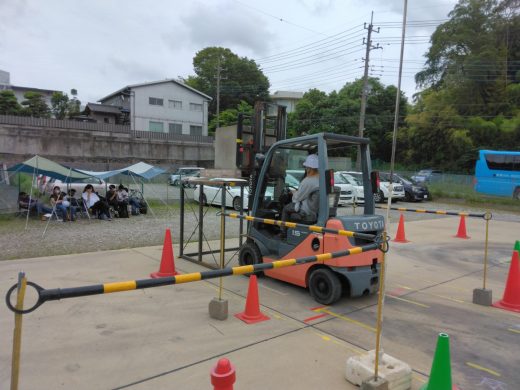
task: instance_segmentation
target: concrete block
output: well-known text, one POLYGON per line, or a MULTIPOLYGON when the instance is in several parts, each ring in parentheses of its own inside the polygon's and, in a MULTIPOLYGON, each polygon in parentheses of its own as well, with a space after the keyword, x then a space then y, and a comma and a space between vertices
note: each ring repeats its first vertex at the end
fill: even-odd
MULTIPOLYGON (((386 380, 388 387, 381 387, 381 389, 386 388, 389 390, 406 390, 411 389, 412 381, 412 371, 410 366, 399 360, 383 353, 379 362, 378 373, 380 378, 386 380)), ((359 356, 354 356, 349 358, 346 363, 346 373, 345 378, 354 385, 360 386, 374 377, 375 355, 375 351, 371 350, 366 354, 359 356)), ((379 387, 366 387, 371 389, 375 388, 379 389, 379 387)))
POLYGON ((361 390, 388 390, 388 381, 380 377, 377 378, 379 379, 372 378, 368 380, 363 382, 361 386, 361 390))
POLYGON ((473 303, 485 306, 491 306, 492 304, 492 290, 488 289, 478 288, 473 290, 473 303))
POLYGON ((228 316, 228 301, 226 300, 221 300, 217 298, 214 298, 210 301, 209 306, 209 313, 210 317, 219 320, 226 320, 228 316))

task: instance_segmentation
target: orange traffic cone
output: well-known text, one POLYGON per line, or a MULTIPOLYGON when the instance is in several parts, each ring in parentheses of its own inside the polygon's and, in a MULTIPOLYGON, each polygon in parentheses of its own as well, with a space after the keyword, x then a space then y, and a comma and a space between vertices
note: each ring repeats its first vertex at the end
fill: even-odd
POLYGON ((245 311, 234 315, 248 324, 251 324, 271 319, 260 312, 257 279, 256 275, 251 275, 250 277, 247 297, 246 302, 245 311))
POLYGON ((493 306, 507 310, 516 312, 520 312, 520 256, 518 251, 513 251, 509 272, 503 296, 503 299, 494 303, 493 306))
POLYGON ((455 238, 468 239, 471 237, 467 236, 466 230, 465 217, 464 215, 461 215, 457 234, 454 236, 455 238))
POLYGON ((166 229, 161 261, 159 271, 150 274, 150 278, 157 278, 173 276, 178 275, 175 269, 173 249, 170 229, 166 229))
POLYGON ((405 235, 404 222, 404 217, 402 213, 400 216, 399 223, 396 236, 394 240, 392 241, 396 242, 401 243, 406 243, 411 242, 406 239, 405 235))

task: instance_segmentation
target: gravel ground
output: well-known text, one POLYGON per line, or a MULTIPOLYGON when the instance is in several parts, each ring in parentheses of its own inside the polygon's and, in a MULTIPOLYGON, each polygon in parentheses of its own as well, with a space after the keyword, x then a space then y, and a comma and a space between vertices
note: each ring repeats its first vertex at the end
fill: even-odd
MULTIPOLYGON (((19 218, 12 220, 0 221, 0 260, 14 259, 99 251, 124 248, 157 245, 163 244, 165 228, 171 228, 173 242, 179 242, 180 218, 180 210, 176 207, 169 208, 163 207, 155 210, 155 217, 151 212, 146 215, 133 216, 128 219, 115 219, 111 221, 89 220, 84 218, 72 223, 50 221, 46 234, 42 236, 47 223, 31 218, 25 230, 25 219, 19 218)), ((206 239, 213 240, 219 238, 220 220, 216 215, 220 208, 211 207, 206 209, 207 213, 204 222, 204 232, 206 239)), ((408 204, 400 201, 397 206, 403 207, 454 210, 458 209, 456 205, 450 205, 433 202, 408 204)), ((197 218, 188 205, 185 214, 185 241, 189 238, 197 223, 197 218)), ((499 220, 520 222, 520 214, 493 210, 494 219, 499 220)), ((238 221, 226 219, 226 238, 238 237, 238 221)), ((437 218, 443 218, 443 216, 428 214, 406 213, 406 221, 437 218)), ((339 215, 352 214, 352 208, 339 208, 339 215)), ((396 222, 399 216, 398 212, 392 211, 390 216, 391 222, 396 222)), ((190 241, 196 241, 198 236, 195 232, 190 241)), ((483 211, 480 209, 472 209, 464 208, 465 211, 483 211)), ((378 213, 384 215, 386 211, 378 209, 378 213)))

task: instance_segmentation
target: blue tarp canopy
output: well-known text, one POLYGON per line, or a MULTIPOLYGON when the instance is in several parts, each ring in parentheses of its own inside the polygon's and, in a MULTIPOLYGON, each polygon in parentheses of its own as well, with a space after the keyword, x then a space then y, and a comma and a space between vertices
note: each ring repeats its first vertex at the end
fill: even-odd
POLYGON ((62 181, 63 182, 78 182, 91 177, 91 175, 72 168, 67 167, 40 156, 36 155, 28 160, 10 167, 7 170, 16 173, 20 172, 24 173, 48 176, 62 181))
POLYGON ((93 176, 104 180, 113 176, 120 174, 137 176, 141 177, 145 179, 150 179, 167 171, 163 169, 143 162, 140 162, 124 168, 110 171, 104 171, 98 172, 94 171, 78 170, 81 173, 85 174, 89 176, 93 176))

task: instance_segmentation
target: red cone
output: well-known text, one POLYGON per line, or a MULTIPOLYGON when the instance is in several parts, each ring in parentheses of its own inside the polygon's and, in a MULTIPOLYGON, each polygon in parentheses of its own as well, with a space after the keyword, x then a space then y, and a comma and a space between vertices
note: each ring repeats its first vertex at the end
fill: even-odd
POLYGON ((518 251, 513 251, 509 272, 503 296, 503 299, 494 303, 493 306, 507 310, 516 312, 520 312, 520 256, 518 251))
POLYGON ((211 382, 215 390, 233 390, 233 385, 236 380, 236 375, 235 368, 227 358, 221 358, 217 363, 212 369, 210 373, 211 378, 211 382))
POLYGON ((396 236, 394 240, 392 241, 396 242, 401 243, 406 243, 411 242, 406 239, 405 235, 404 222, 404 217, 402 213, 400 216, 399 223, 396 236))
POLYGON ((173 249, 170 229, 166 229, 161 261, 159 271, 150 274, 150 278, 158 278, 165 277, 174 276, 179 274, 175 269, 173 249))
POLYGON ((260 312, 259 299, 258 292, 257 279, 256 275, 250 275, 249 286, 246 301, 245 311, 241 313, 235 314, 235 316, 248 324, 251 324, 271 319, 260 312))
POLYGON ((467 236, 466 230, 465 217, 464 215, 461 215, 457 234, 456 234, 455 238, 468 239, 471 237, 467 236))

